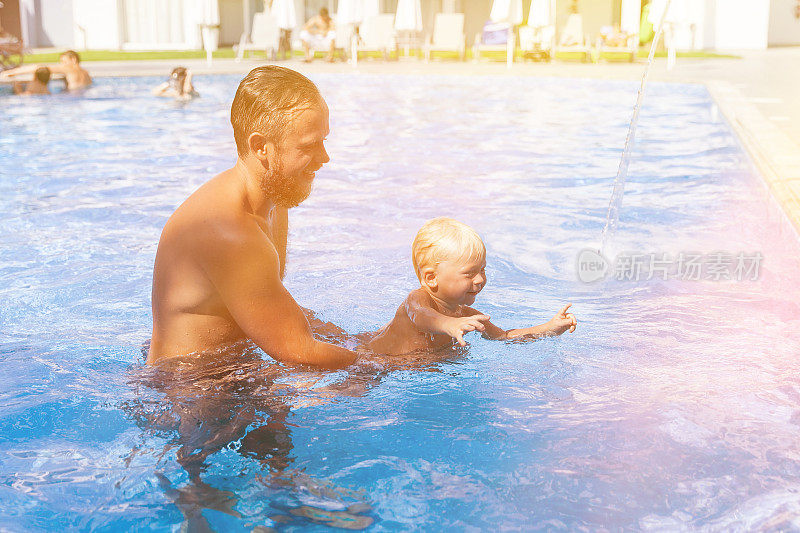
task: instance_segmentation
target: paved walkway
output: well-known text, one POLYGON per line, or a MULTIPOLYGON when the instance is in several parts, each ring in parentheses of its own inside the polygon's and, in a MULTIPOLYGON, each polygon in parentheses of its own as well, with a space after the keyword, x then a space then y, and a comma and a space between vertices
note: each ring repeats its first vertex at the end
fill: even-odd
MULTIPOLYGON (((800 47, 787 47, 758 51, 735 52, 741 59, 719 58, 679 59, 674 69, 667 71, 665 59, 656 59, 650 74, 650 80, 658 81, 705 84, 749 152, 776 198, 782 206, 800 234, 800 47)), ((349 72, 379 74, 439 74, 573 77, 640 80, 645 66, 643 62, 633 64, 621 63, 584 64, 576 62, 532 63, 516 63, 510 70, 501 62, 480 62, 434 61, 428 64, 415 60, 385 61, 363 60, 355 67, 345 63, 331 64, 318 60, 310 64, 295 60, 280 63, 305 73, 322 72, 349 72)), ((155 61, 86 62, 85 67, 95 76, 166 75, 178 60, 155 61)), ((180 64, 191 68, 195 74, 224 73, 244 74, 264 62, 247 60, 238 63, 231 59, 215 60, 209 67, 204 60, 181 60, 180 64)))

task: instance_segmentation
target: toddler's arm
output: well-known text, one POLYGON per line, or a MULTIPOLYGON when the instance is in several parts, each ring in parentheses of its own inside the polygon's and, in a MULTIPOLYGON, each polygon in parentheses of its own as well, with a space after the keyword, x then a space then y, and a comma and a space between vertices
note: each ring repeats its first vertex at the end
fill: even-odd
MULTIPOLYGON (((555 336, 560 335, 567 331, 574 332, 576 328, 577 322, 573 314, 566 312, 572 304, 567 304, 550 320, 543 324, 526 328, 504 330, 493 324, 487 320, 485 323, 484 337, 494 340, 507 340, 523 338, 531 339, 535 340, 547 336, 555 336)), ((479 315, 480 313, 476 310, 469 308, 470 311, 479 315)))
POLYGON ((477 330, 483 332, 485 328, 484 323, 489 321, 489 316, 478 313, 462 317, 450 317, 439 312, 432 307, 428 296, 415 291, 406 300, 405 305, 407 314, 414 325, 420 330, 427 333, 448 335, 458 341, 461 346, 467 345, 462 336, 467 332, 477 330))

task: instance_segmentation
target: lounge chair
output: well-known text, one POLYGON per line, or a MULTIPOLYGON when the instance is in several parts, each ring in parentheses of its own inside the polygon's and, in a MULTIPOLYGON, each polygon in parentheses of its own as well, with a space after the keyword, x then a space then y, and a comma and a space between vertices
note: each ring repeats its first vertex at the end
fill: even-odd
POLYGON ((591 60, 592 53, 592 49, 589 38, 583 32, 583 23, 582 16, 576 12, 569 15, 566 24, 560 35, 556 49, 556 53, 580 53, 582 61, 586 62, 591 60))
POLYGON ((476 35, 473 50, 473 61, 476 62, 480 59, 481 53, 487 51, 506 51, 506 64, 510 67, 513 63, 516 44, 516 37, 514 32, 514 28, 510 23, 504 22, 493 23, 489 21, 484 27, 483 31, 476 35))
POLYGON ((603 59, 604 54, 623 55, 630 62, 634 62, 638 53, 639 39, 638 33, 629 33, 610 28, 604 28, 600 33, 597 40, 596 47, 598 59, 603 59))
POLYGON ((10 34, 4 32, 0 37, 0 71, 6 70, 20 66, 23 62, 24 58, 24 46, 22 40, 10 34))
POLYGON ((337 21, 335 25, 335 31, 336 33, 334 51, 335 54, 340 54, 344 57, 352 60, 352 58, 354 48, 357 44, 358 36, 355 32, 356 26, 351 23, 340 23, 337 21))
POLYGON ((368 52, 375 51, 382 52, 385 59, 389 59, 391 51, 396 51, 397 47, 394 28, 394 14, 378 14, 366 18, 360 26, 359 31, 358 52, 368 52))
POLYGON ((525 58, 529 58, 541 61, 549 61, 554 56, 555 40, 555 27, 551 25, 538 27, 524 26, 519 27, 520 48, 525 58))
POLYGON ((447 14, 443 13, 438 13, 435 18, 433 34, 426 43, 424 50, 426 62, 430 61, 431 52, 436 51, 453 51, 458 53, 460 59, 463 61, 465 57, 466 43, 464 31, 464 13, 458 13, 447 14))
POLYGON ((270 11, 255 13, 253 17, 249 42, 247 42, 247 35, 243 33, 238 45, 234 47, 237 51, 236 62, 243 60, 246 50, 263 50, 267 53, 268 57, 274 59, 278 50, 280 41, 280 32, 277 23, 277 19, 272 15, 270 11))

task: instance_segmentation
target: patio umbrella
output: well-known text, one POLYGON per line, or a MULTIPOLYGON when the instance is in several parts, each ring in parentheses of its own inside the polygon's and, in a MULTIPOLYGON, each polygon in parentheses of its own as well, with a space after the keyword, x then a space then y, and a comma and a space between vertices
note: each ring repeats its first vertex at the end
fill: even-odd
POLYGON ((422 17, 420 0, 398 0, 395 22, 395 30, 402 31, 418 32, 422 30, 422 17))
POLYGON ((363 20, 363 0, 339 0, 336 15, 336 22, 338 25, 357 24, 363 20))
POLYGON ((551 7, 552 0, 531 0, 529 15, 527 25, 530 27, 541 27, 550 26, 553 22, 552 14, 555 12, 551 7))
POLYGON ((379 15, 381 13, 379 0, 364 0, 364 20, 370 17, 379 15))
POLYGON ((212 64, 212 52, 218 48, 219 22, 220 24, 218 0, 197 0, 198 23, 200 27, 203 47, 206 52, 207 64, 212 64))
POLYGON ((273 0, 271 8, 271 12, 276 19, 277 24, 280 29, 287 30, 293 30, 297 25, 297 19, 294 0, 273 0))
POLYGON ((352 24, 357 25, 361 23, 366 19, 380 13, 379 3, 378 0, 339 0, 337 12, 337 24, 352 24))
POLYGON ((491 22, 506 22, 514 26, 522 24, 523 19, 523 15, 522 0, 494 0, 490 15, 491 22))
POLYGON ((686 0, 654 0, 651 2, 648 19, 656 27, 661 21, 663 15, 665 23, 674 23, 678 24, 689 23, 689 2, 686 0), (665 17, 664 10, 669 9, 665 17))

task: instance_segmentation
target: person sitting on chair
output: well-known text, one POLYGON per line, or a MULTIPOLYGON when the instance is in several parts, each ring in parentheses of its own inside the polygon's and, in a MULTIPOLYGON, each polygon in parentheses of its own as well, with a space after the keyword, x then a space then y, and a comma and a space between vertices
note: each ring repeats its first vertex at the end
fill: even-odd
POLYGON ((305 52, 305 62, 310 62, 314 59, 313 50, 328 50, 327 61, 334 62, 335 39, 336 35, 333 21, 327 9, 323 7, 320 10, 318 15, 308 20, 301 31, 300 36, 305 52))

